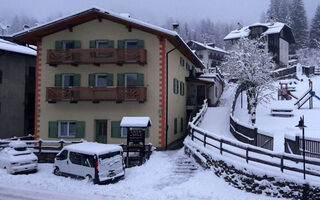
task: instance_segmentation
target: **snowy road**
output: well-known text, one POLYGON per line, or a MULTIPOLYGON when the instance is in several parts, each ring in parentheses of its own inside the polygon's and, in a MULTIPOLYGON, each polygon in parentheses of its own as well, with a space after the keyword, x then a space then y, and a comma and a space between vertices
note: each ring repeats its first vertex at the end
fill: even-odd
POLYGON ((38 173, 26 175, 8 175, 5 170, 0 170, 0 200, 38 200, 42 199, 51 200, 61 200, 70 199, 85 200, 94 199, 99 200, 106 199, 110 200, 115 199, 129 199, 133 200, 137 199, 174 200, 181 199, 186 200, 190 199, 219 200, 231 200, 235 199, 240 200, 255 199, 259 199, 263 200, 272 198, 261 195, 252 194, 229 186, 223 179, 219 178, 210 170, 204 170, 200 167, 190 158, 185 155, 182 150, 177 151, 159 152, 154 152, 149 161, 144 166, 132 168, 126 170, 126 178, 118 183, 107 185, 95 185, 88 183, 84 180, 77 180, 69 178, 59 177, 52 174, 52 164, 40 164, 38 173))
POLYGON ((230 113, 232 105, 233 98, 235 94, 236 87, 230 86, 224 90, 224 91, 220 99, 220 103, 219 107, 209 107, 204 117, 202 122, 199 127, 203 129, 207 130, 213 133, 223 135, 223 136, 235 139, 233 135, 230 133, 229 129, 230 117, 230 113))

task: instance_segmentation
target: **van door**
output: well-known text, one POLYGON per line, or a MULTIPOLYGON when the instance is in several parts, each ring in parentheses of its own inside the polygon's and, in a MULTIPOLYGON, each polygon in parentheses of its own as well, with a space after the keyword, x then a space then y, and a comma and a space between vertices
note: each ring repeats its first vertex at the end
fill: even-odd
POLYGON ((96 122, 96 141, 99 143, 107 143, 107 120, 95 120, 96 122))
POLYGON ((101 155, 99 155, 99 164, 98 168, 99 172, 99 177, 100 179, 104 179, 111 178, 123 172, 122 157, 122 152, 118 151, 117 152, 113 152, 101 155))
POLYGON ((69 173, 67 172, 68 170, 68 152, 67 150, 63 150, 59 155, 58 154, 55 161, 55 165, 59 168, 60 172, 65 173, 69 173))
POLYGON ((94 165, 94 160, 92 155, 88 155, 75 152, 70 152, 69 157, 70 161, 69 164, 68 173, 73 175, 81 177, 85 177, 88 175, 92 176, 90 177, 93 178, 94 178, 94 170, 95 172, 94 165))

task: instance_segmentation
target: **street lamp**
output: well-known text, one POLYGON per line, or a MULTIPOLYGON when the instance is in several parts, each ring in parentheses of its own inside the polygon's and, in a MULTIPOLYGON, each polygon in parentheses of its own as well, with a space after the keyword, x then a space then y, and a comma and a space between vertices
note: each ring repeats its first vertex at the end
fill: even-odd
POLYGON ((298 125, 294 126, 297 127, 301 130, 302 130, 302 134, 303 146, 303 167, 304 179, 306 179, 306 175, 305 160, 305 139, 304 128, 308 126, 305 126, 304 124, 304 116, 300 117, 300 119, 298 125))

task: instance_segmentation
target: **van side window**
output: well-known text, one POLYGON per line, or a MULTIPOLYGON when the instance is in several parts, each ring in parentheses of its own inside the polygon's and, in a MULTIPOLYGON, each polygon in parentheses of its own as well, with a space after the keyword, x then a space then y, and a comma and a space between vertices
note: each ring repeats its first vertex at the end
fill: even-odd
POLYGON ((66 150, 65 150, 61 152, 59 156, 60 158, 60 160, 66 160, 67 158, 68 151, 66 150))
POLYGON ((80 165, 88 167, 90 167, 94 168, 95 164, 94 166, 94 157, 91 155, 82 154, 73 152, 70 152, 70 161, 74 164, 80 165))
POLYGON ((100 155, 99 158, 103 160, 109 158, 111 158, 117 155, 120 155, 120 151, 116 151, 118 152, 113 152, 106 154, 100 155))

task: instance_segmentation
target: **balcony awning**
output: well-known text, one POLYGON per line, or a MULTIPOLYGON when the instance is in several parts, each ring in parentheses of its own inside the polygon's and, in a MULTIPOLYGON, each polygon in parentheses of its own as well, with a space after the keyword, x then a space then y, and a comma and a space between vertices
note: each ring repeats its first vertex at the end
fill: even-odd
POLYGON ((120 127, 127 127, 144 128, 149 127, 151 126, 151 122, 150 117, 123 117, 120 124, 120 127))

